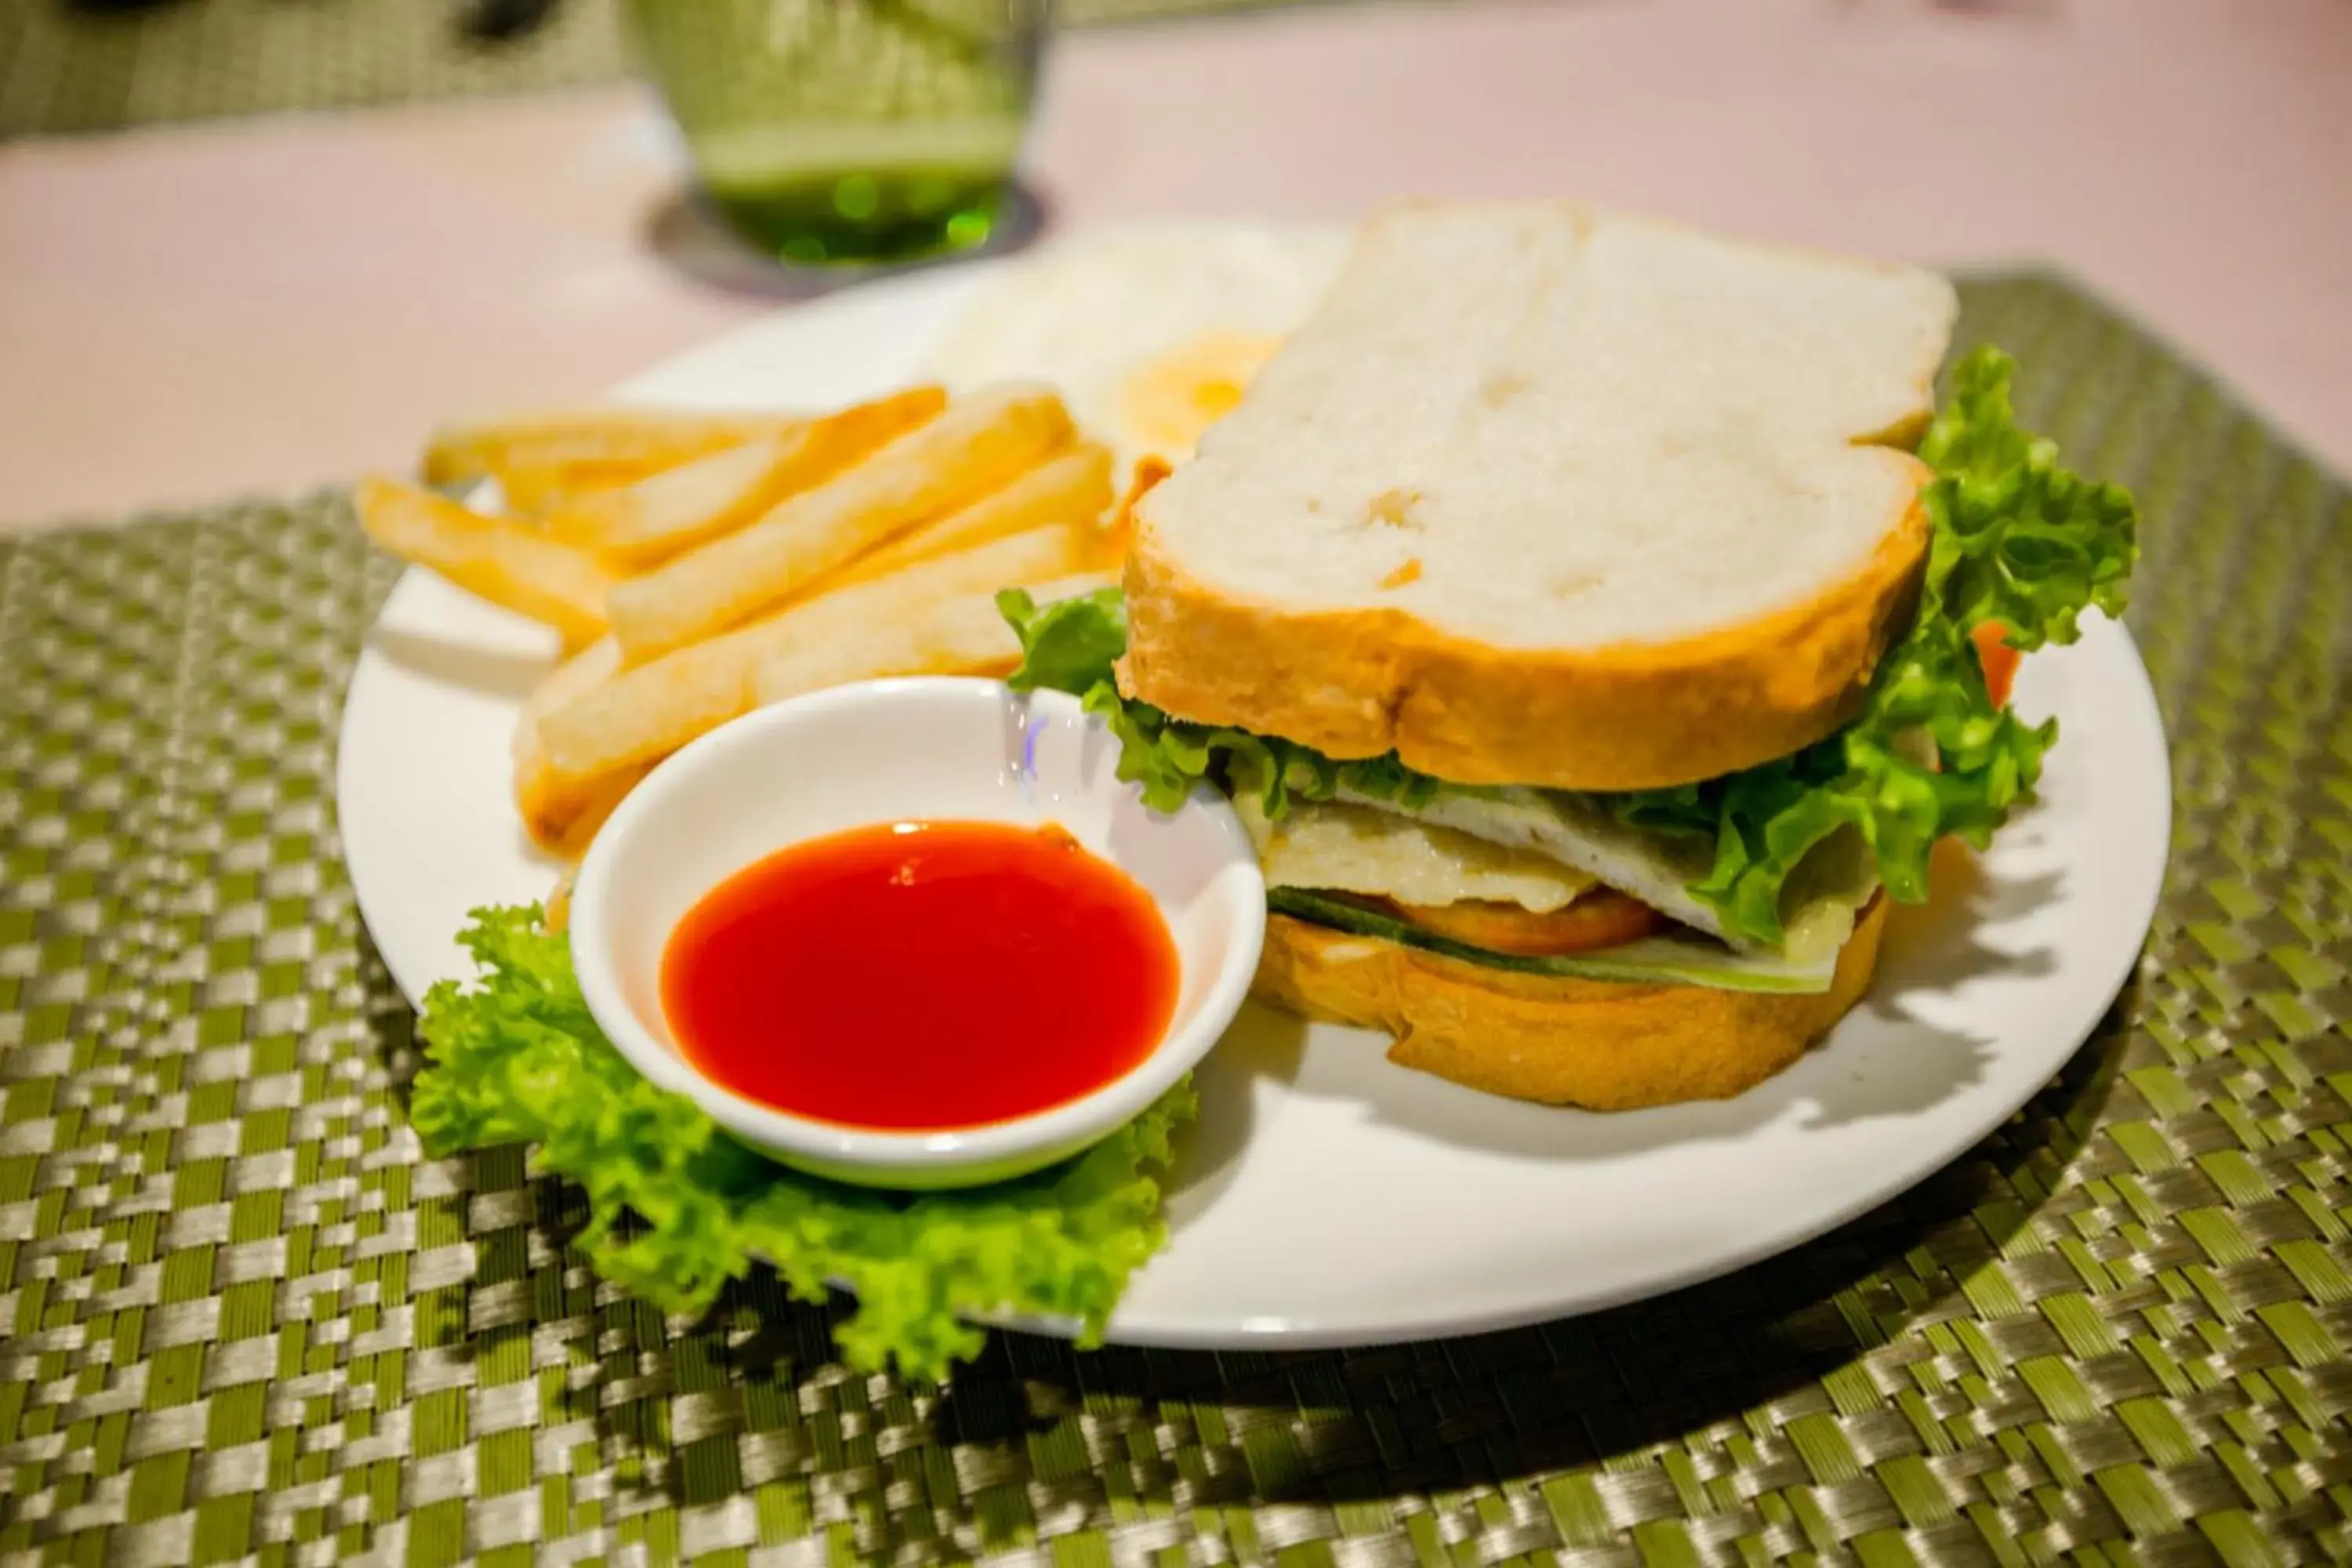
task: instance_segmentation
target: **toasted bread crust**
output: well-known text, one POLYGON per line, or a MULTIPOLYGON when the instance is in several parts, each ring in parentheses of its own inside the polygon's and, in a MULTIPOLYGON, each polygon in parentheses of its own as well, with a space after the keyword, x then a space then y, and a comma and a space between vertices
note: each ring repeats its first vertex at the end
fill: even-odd
POLYGON ((1389 1059, 1483 1091, 1546 1103, 1612 1110, 1737 1096, 1791 1065, 1859 1001, 1875 968, 1888 903, 1882 895, 1864 912, 1826 993, 1797 995, 1727 991, 1685 985, 1636 985, 1544 977, 1491 969, 1278 915, 1269 920, 1255 994, 1307 1016, 1381 1028, 1396 1037, 1389 1059))
POLYGON ((1123 574, 1129 637, 1118 679, 1124 692, 1184 719, 1286 738, 1343 760, 1396 752, 1405 766, 1456 783, 1616 791, 1673 786, 1752 766, 1795 752, 1852 721, 1881 657, 1914 616, 1930 530, 1916 493, 1859 570, 1809 600, 1693 638, 1582 649, 1514 648, 1466 639, 1394 609, 1306 610, 1232 595, 1191 575, 1158 545, 1146 502, 1123 574))

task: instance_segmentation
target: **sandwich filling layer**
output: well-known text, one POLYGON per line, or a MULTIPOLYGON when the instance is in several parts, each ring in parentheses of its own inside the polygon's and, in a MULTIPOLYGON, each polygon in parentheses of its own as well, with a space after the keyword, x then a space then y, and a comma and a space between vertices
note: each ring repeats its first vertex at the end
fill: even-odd
POLYGON ((1506 903, 1531 913, 1555 912, 1599 884, 1596 877, 1550 856, 1442 825, 1432 816, 1418 817, 1343 799, 1297 804, 1278 820, 1270 816, 1258 797, 1244 791, 1234 797, 1238 815, 1254 840, 1270 885, 1325 889, 1388 899, 1408 906, 1436 906, 1465 902, 1506 903))

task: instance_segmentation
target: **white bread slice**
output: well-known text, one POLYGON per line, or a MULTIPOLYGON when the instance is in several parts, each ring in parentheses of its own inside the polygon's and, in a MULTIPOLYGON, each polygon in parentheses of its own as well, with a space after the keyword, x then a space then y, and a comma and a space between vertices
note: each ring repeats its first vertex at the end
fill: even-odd
POLYGON ((1864 912, 1841 953, 1829 991, 1812 994, 1771 994, 1675 984, 1641 985, 1526 974, 1494 969, 1275 914, 1268 924, 1253 994, 1304 1016, 1383 1029, 1394 1038, 1389 1059, 1488 1093, 1611 1111, 1737 1095, 1793 1064, 1858 1003, 1874 973, 1890 903, 1882 894, 1864 912))
POLYGON ((1344 758, 1398 750, 1406 764, 1457 782, 1613 790, 1675 784, 1754 764, 1815 741, 1848 719, 1885 646, 1910 616, 1927 533, 1916 500, 1927 470, 1904 449, 1923 428, 1956 309, 1950 285, 1932 273, 1714 237, 1645 220, 1548 204, 1391 208, 1366 226, 1332 290, 1187 465, 1145 498, 1125 576, 1131 637, 1121 677, 1129 693, 1186 718, 1283 736, 1344 758))

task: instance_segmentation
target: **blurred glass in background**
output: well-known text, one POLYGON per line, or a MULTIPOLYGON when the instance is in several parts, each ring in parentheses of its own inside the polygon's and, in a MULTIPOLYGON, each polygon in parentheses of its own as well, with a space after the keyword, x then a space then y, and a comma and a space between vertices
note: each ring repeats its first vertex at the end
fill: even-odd
POLYGON ((630 0, 631 21, 645 64, 685 137, 702 191, 728 224, 751 245, 792 265, 898 263, 982 245, 1008 212, 1048 23, 1048 0, 630 0))

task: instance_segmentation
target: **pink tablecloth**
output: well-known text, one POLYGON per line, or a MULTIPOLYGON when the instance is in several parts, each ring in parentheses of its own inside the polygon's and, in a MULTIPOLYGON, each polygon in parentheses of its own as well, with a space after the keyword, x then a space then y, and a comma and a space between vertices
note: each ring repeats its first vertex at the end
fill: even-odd
MULTIPOLYGON (((1901 0, 1593 0, 1584 4, 1329 8, 1072 37, 1055 58, 1032 165, 1061 227, 1145 214, 1345 218, 1393 194, 1577 195, 1771 236, 1949 264, 2049 260, 2092 282, 2189 348, 2336 464, 2352 468, 2352 6, 2342 0, 2073 0, 1941 9, 1901 0)), ((703 279, 659 244, 677 169, 659 117, 633 91, 264 122, 0 148, 0 518, 8 523, 343 478, 363 466, 404 464, 427 424, 459 409, 578 396, 778 301, 703 279)))

